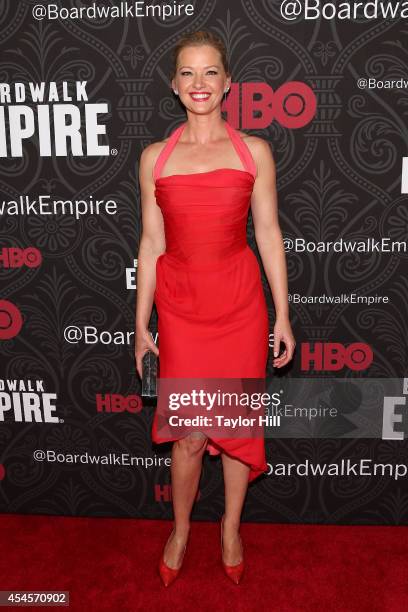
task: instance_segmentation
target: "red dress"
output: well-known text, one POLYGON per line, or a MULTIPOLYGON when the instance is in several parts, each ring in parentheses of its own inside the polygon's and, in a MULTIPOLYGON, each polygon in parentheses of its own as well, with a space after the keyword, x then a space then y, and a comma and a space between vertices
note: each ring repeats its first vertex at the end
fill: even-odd
MULTIPOLYGON (((156 265, 156 286, 154 297, 158 314, 159 356, 159 378, 206 377, 265 378, 268 353, 268 315, 258 262, 246 239, 246 224, 256 172, 256 166, 250 151, 236 130, 224 121, 225 128, 246 170, 222 168, 208 172, 160 176, 161 171, 187 123, 181 125, 173 131, 158 157, 154 170, 155 196, 163 215, 167 250, 158 257, 156 265)), ((267 470, 263 435, 252 439, 239 438, 231 439, 209 438, 206 449, 212 456, 224 452, 250 466, 249 482, 267 470)), ((164 438, 159 435, 156 410, 153 421, 152 441, 158 443, 174 440, 178 437, 164 438)))

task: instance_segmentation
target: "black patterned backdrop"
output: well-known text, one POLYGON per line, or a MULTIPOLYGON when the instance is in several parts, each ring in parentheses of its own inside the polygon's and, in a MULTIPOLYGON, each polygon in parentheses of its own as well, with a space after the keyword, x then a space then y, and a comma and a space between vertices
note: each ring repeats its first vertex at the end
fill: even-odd
MULTIPOLYGON (((268 382, 286 390, 300 406, 308 384, 319 382, 326 405, 337 406, 340 414, 333 428, 326 418, 313 428, 299 418, 291 436, 275 431, 266 440, 269 471, 250 485, 242 520, 301 523, 408 524, 406 417, 407 366, 408 96, 408 16, 399 2, 368 2, 354 14, 354 2, 290 2, 270 0, 199 0, 186 4, 171 2, 117 2, 0 0, 0 152, 1 174, 0 223, 0 504, 1 512, 171 518, 170 445, 152 445, 150 433, 155 404, 140 397, 141 387, 134 363, 135 283, 141 224, 138 172, 140 153, 149 143, 164 138, 184 120, 185 114, 169 85, 170 50, 182 33, 208 28, 221 36, 227 46, 234 84, 222 111, 234 127, 268 140, 276 161, 280 219, 287 255, 291 322, 297 343, 294 361, 282 372, 268 366, 268 382)), ((220 458, 206 454, 193 519, 217 519, 222 512, 224 492, 220 458)), ((268 285, 261 267, 270 317, 270 347, 273 341, 274 309, 268 285)), ((249 215, 248 240, 261 265, 249 215)), ((157 342, 157 312, 153 309, 150 329, 157 342)))

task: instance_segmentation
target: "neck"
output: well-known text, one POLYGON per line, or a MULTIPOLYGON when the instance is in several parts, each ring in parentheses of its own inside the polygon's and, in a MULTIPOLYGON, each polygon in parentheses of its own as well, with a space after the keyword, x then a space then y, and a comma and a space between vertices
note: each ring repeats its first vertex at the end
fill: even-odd
POLYGON ((193 143, 204 145, 207 143, 212 142, 221 138, 225 135, 225 121, 220 114, 216 116, 204 115, 193 115, 190 113, 183 129, 183 140, 193 143))

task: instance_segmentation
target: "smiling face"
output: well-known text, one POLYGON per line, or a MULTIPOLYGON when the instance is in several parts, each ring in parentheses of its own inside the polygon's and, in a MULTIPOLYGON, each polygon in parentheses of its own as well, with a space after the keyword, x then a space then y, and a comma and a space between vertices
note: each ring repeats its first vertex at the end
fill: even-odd
POLYGON ((231 79, 225 72, 219 52, 212 45, 201 45, 183 47, 178 55, 176 76, 172 81, 172 88, 177 91, 180 98, 186 109, 194 113, 207 114, 221 105, 225 90, 230 87, 231 79))

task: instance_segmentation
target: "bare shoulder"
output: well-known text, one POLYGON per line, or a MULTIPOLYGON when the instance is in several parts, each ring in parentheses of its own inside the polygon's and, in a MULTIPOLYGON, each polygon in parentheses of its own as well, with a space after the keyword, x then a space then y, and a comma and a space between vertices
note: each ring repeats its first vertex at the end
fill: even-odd
POLYGON ((249 135, 244 132, 237 130, 238 133, 249 148, 252 155, 258 167, 259 167, 263 164, 270 162, 269 163, 273 164, 274 162, 272 151, 269 143, 266 139, 253 135, 249 135))
POLYGON ((146 146, 142 151, 140 158, 140 174, 143 175, 150 176, 159 155, 162 150, 168 141, 168 137, 166 139, 159 141, 154 142, 146 146))
POLYGON ((149 164, 149 163, 153 165, 161 151, 164 147, 168 140, 168 138, 160 141, 154 142, 148 145, 142 150, 141 159, 144 163, 149 164))

